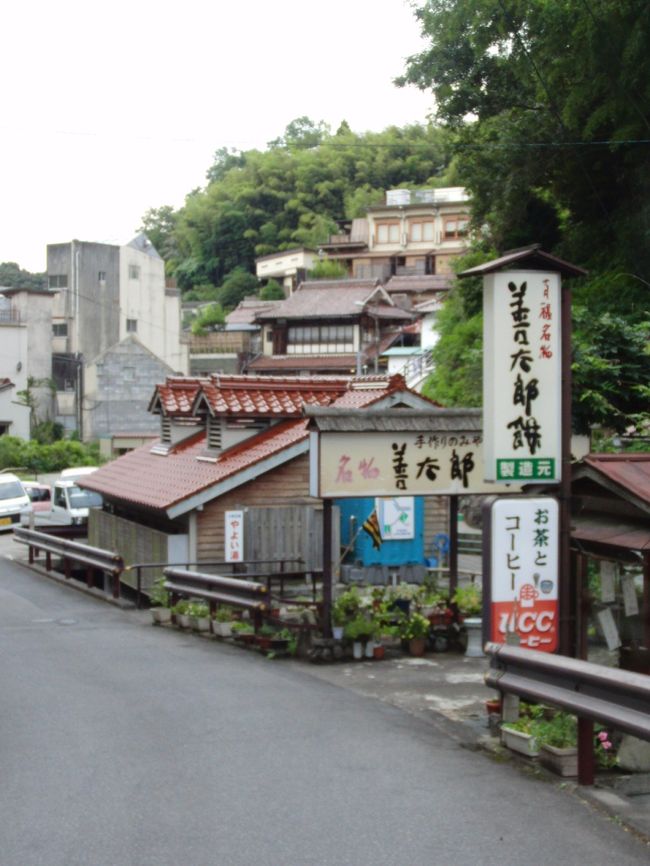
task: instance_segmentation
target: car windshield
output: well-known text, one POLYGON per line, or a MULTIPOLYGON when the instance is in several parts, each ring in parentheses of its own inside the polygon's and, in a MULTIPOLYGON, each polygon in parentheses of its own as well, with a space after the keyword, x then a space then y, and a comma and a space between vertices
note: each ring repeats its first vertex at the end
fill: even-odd
POLYGON ((82 489, 74 485, 69 488, 68 493, 69 502, 71 508, 84 508, 102 506, 102 499, 101 495, 92 491, 82 489))
POLYGON ((31 500, 35 502, 41 502, 50 500, 50 492, 49 488, 41 488, 27 487, 26 491, 31 500))
POLYGON ((22 485, 18 482, 8 482, 0 484, 0 500, 4 500, 17 498, 26 496, 22 485))

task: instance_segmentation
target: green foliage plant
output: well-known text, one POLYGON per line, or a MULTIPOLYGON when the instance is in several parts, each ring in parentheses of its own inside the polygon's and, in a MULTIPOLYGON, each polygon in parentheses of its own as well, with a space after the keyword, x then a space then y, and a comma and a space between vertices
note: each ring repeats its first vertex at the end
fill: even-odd
POLYGON ((195 602, 190 603, 188 607, 188 614, 192 617, 199 619, 209 618, 209 609, 208 605, 202 602, 195 602))
POLYGON ((234 612, 232 608, 226 605, 221 605, 216 611, 213 619, 217 622, 230 622, 234 620, 234 612))
POLYGON ((348 640, 355 641, 366 641, 372 638, 376 629, 376 625, 372 618, 361 613, 345 624, 344 631, 344 635, 348 640))
POLYGON ((430 624, 428 619, 418 612, 414 612, 408 618, 404 618, 398 625, 399 635, 402 640, 409 640, 421 638, 426 638, 429 634, 430 628, 430 624))
POLYGON ((469 585, 457 588, 452 598, 452 602, 456 604, 460 612, 466 616, 476 616, 482 614, 482 593, 480 587, 475 584, 469 584, 469 585))
POLYGON ((154 581, 149 593, 149 596, 151 604, 156 607, 169 607, 170 601, 170 593, 164 588, 165 580, 163 576, 154 581))
POLYGON ((189 615, 189 600, 181 599, 173 606, 172 611, 175 615, 189 615))
POLYGON ((332 606, 332 621, 335 626, 344 626, 350 621, 355 618, 361 609, 362 601, 360 593, 356 587, 351 587, 336 598, 332 606))

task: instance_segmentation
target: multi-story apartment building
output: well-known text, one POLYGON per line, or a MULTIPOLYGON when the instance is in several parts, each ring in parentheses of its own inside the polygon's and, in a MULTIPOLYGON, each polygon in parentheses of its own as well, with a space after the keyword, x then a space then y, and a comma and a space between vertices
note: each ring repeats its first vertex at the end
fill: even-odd
POLYGON ((367 217, 351 220, 342 225, 343 233, 331 236, 322 248, 329 258, 334 258, 346 264, 350 277, 358 279, 377 279, 384 282, 395 276, 450 275, 452 260, 466 249, 469 226, 469 197, 463 187, 446 188, 417 190, 399 189, 386 191, 386 203, 368 208, 367 217))

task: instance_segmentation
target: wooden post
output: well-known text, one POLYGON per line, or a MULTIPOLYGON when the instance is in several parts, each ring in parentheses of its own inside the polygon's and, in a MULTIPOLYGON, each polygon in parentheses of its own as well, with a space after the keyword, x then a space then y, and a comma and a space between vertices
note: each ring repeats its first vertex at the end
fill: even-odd
POLYGON ((458 586, 458 506, 459 496, 450 494, 449 499, 449 595, 451 599, 458 586))
POLYGON ((323 582, 322 591, 323 595, 322 620, 323 636, 327 638, 331 637, 332 578, 332 500, 328 498, 323 500, 323 543, 322 547, 323 565, 323 582))
POLYGON ((643 594, 642 611, 643 621, 644 645, 647 650, 650 650, 650 552, 646 551, 643 556, 643 594))
POLYGON ((593 785, 594 781, 594 725, 592 720, 578 717, 578 781, 580 785, 593 785))
POLYGON ((564 285, 560 289, 561 303, 561 477, 559 489, 559 549, 558 554, 559 564, 559 650, 562 655, 575 657, 577 648, 576 635, 576 588, 572 584, 570 541, 571 463, 572 393, 571 364, 571 290, 564 285))

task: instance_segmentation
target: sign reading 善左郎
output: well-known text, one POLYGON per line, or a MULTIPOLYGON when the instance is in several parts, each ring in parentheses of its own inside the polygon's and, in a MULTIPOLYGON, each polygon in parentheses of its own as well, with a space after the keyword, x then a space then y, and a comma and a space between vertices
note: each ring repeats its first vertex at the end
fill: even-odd
POLYGON ((483 419, 485 479, 490 481, 552 483, 560 481, 561 465, 561 355, 560 274, 553 272, 524 270, 493 273, 484 277, 484 310, 483 419))

